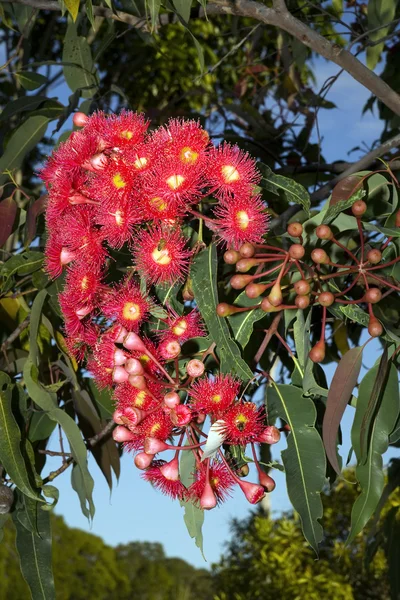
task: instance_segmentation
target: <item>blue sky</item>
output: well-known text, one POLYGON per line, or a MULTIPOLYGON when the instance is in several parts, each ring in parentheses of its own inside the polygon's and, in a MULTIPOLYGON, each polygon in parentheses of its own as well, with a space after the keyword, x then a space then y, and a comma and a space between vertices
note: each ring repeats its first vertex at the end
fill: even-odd
MULTIPOLYGON (((178 502, 174 502, 163 496, 140 478, 140 472, 134 467, 132 456, 124 456, 122 460, 122 473, 119 483, 115 484, 111 497, 107 484, 93 460, 90 460, 90 467, 95 480, 94 498, 96 507, 96 514, 91 528, 81 513, 78 498, 71 489, 68 473, 57 479, 56 484, 60 490, 60 499, 57 509, 70 526, 79 527, 100 535, 109 544, 123 543, 135 540, 162 542, 168 556, 179 556, 196 566, 207 566, 194 542, 188 535, 183 519, 183 511, 178 502)), ((346 74, 342 74, 326 98, 337 104, 337 109, 319 111, 320 134, 323 139, 324 157, 328 162, 340 159, 355 160, 362 155, 359 151, 348 156, 347 152, 357 145, 370 146, 380 133, 382 126, 378 119, 369 112, 361 116, 362 109, 370 93, 346 74)), ((205 555, 209 564, 218 560, 223 550, 223 545, 230 535, 230 525, 233 518, 245 518, 251 509, 240 491, 236 491, 231 499, 221 507, 207 513, 203 530, 205 555)), ((270 496, 271 508, 274 515, 291 508, 287 495, 284 475, 276 470, 273 475, 277 483, 276 489, 270 496)), ((317 93, 326 79, 339 71, 337 66, 319 59, 314 61, 317 80, 315 87, 317 93)), ((348 407, 343 424, 344 441, 341 453, 345 460, 350 447, 350 430, 354 409, 348 407)), ((379 355, 377 345, 370 344, 363 361, 371 366, 379 355)), ((277 459, 285 445, 283 441, 273 448, 277 459)), ((334 365, 327 367, 328 378, 332 377, 334 365)), ((58 87, 57 92, 65 92, 58 87)))

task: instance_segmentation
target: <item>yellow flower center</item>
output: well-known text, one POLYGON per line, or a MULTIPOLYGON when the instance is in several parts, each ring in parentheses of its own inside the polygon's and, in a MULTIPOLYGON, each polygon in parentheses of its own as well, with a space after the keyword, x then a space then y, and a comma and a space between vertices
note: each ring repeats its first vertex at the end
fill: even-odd
POLYGON ((141 315, 141 313, 139 305, 135 303, 131 302, 126 302, 123 308, 122 314, 123 312, 123 317, 128 320, 135 321, 139 319, 141 315))
POLYGON ((236 426, 240 429, 242 429, 244 425, 246 425, 248 421, 248 418, 243 413, 236 416, 235 421, 236 426))
POLYGON ((238 211, 236 214, 236 222, 240 229, 244 230, 248 227, 250 222, 250 218, 247 212, 245 211, 238 211))
POLYGON ((144 403, 146 399, 146 392, 143 390, 141 390, 137 395, 134 401, 134 406, 139 407, 143 406, 144 403))
POLYGON ((162 198, 158 197, 153 197, 149 202, 150 206, 151 206, 160 212, 162 212, 167 208, 167 204, 166 203, 162 198))
POLYGON ((146 365, 149 361, 150 359, 148 355, 146 354, 144 354, 139 357, 139 361, 144 365, 146 365))
POLYGON ((122 174, 117 173, 117 174, 113 176, 112 180, 115 187, 118 189, 124 188, 126 186, 126 182, 123 179, 121 175, 122 174))
POLYGON ((222 398, 221 399, 221 395, 217 394, 215 395, 213 395, 212 398, 211 398, 214 403, 218 403, 220 402, 222 398))
POLYGON ((185 178, 181 175, 171 175, 166 181, 167 185, 173 190, 175 190, 179 189, 185 180, 185 178))
POLYGON ((184 147, 181 152, 180 157, 182 162, 186 164, 193 164, 197 161, 198 157, 198 153, 193 150, 189 147, 184 147))
POLYGON ((172 329, 173 333, 179 337, 179 336, 183 335, 186 331, 188 326, 185 320, 180 320, 172 329))
POLYGON ((88 289, 89 285, 89 283, 88 276, 84 276, 81 281, 81 289, 84 290, 88 289))
POLYGON ((133 132, 128 130, 121 132, 121 137, 126 138, 124 139, 130 140, 133 136, 133 132))
POLYGON ((139 157, 135 160, 134 165, 138 170, 142 169, 147 166, 148 161, 146 157, 139 157))
POLYGON ((240 179, 240 175, 238 171, 235 166, 231 165, 224 165, 221 169, 221 170, 225 183, 233 183, 239 180, 240 179))
POLYGON ((168 249, 166 248, 160 250, 156 247, 153 251, 151 255, 153 261, 159 265, 164 266, 166 266, 170 264, 172 260, 172 257, 171 257, 168 249))
POLYGON ((150 437, 154 436, 161 428, 161 427, 160 423, 156 423, 151 427, 150 432, 150 437))

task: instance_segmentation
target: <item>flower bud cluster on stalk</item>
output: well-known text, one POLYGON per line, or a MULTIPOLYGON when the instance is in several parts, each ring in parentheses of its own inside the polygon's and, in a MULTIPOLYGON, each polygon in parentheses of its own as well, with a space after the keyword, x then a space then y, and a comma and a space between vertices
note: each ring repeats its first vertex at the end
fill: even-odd
MULTIPOLYGON (((228 249, 224 255, 224 262, 235 267, 237 273, 230 277, 230 286, 235 290, 244 290, 249 299, 259 299, 259 303, 248 307, 242 307, 221 302, 217 307, 217 314, 222 317, 227 317, 241 312, 259 310, 269 313, 275 313, 287 309, 307 309, 312 306, 320 306, 322 310, 321 336, 309 354, 312 361, 319 363, 324 361, 326 352, 326 333, 327 309, 332 306, 358 305, 369 313, 368 332, 371 337, 380 337, 383 332, 383 326, 374 313, 374 305, 394 292, 400 291, 397 281, 380 274, 380 270, 394 265, 400 260, 400 256, 388 261, 383 259, 383 253, 390 243, 391 238, 384 238, 371 247, 371 243, 363 226, 362 218, 368 208, 363 200, 356 200, 350 210, 356 219, 360 238, 360 245, 357 251, 353 252, 336 238, 331 228, 324 224, 317 226, 314 231, 318 244, 312 249, 303 243, 303 225, 297 222, 289 223, 286 235, 297 240, 286 248, 270 245, 245 243, 238 249, 228 249), (329 256, 334 252, 341 255, 340 263, 329 256)), ((291 355, 292 353, 277 331, 276 334, 291 355)), ((400 210, 396 216, 396 226, 400 226, 400 210)))
MULTIPOLYGON (((223 143, 217 148, 212 145, 206 131, 195 121, 173 119, 167 125, 148 132, 149 123, 142 115, 127 111, 117 115, 75 113, 74 124, 78 129, 51 156, 40 175, 48 188, 46 270, 52 279, 65 275, 65 284, 59 296, 69 352, 79 361, 85 361, 98 387, 112 390, 115 405, 113 438, 135 455, 134 462, 144 478, 170 497, 193 502, 204 509, 211 509, 226 498, 234 486, 238 485, 250 503, 255 504, 276 486, 273 479, 264 472, 257 458, 256 445, 277 443, 280 431, 268 423, 265 409, 244 398, 243 382, 233 376, 207 370, 207 359, 211 358, 218 364, 213 345, 192 355, 185 353, 184 345, 189 339, 206 337, 207 331, 196 305, 188 274, 193 256, 201 247, 203 223, 227 250, 226 261, 245 273, 260 263, 259 254, 268 225, 268 214, 256 187, 261 178, 253 159, 237 147, 223 143), (225 455, 227 449, 244 457, 247 445, 251 447, 255 467, 260 484, 242 479, 244 472, 225 455), (156 299, 158 289, 167 289, 181 282, 186 307, 176 312, 166 301, 162 308, 156 299), (180 470, 180 455, 186 451, 193 455, 192 481, 183 485, 180 470), (222 446, 210 457, 207 453, 207 426, 217 427, 222 446), (199 242, 193 249, 184 233, 184 225, 198 222, 199 242), (120 268, 119 257, 129 255, 128 268, 120 268), (115 272, 123 274, 117 282, 115 272)), ((266 301, 279 310, 283 302, 280 282, 292 265, 303 257, 301 243, 289 253, 276 249, 284 264, 266 301)))

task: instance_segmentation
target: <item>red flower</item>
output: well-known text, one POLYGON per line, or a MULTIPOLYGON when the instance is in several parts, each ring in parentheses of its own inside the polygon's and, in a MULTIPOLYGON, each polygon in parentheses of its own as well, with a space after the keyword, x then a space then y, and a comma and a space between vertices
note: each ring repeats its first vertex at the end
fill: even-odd
POLYGON ((217 148, 213 148, 209 153, 207 165, 207 179, 209 184, 216 193, 217 197, 224 197, 241 192, 249 193, 260 180, 261 176, 257 170, 255 161, 246 153, 240 150, 238 146, 229 144, 224 142, 217 148))
POLYGON ((264 430, 264 421, 265 413, 264 408, 258 409, 254 403, 250 402, 238 402, 232 406, 224 413, 223 418, 224 424, 222 428, 226 436, 226 441, 240 445, 244 445, 257 439, 264 430))
POLYGON ((201 320, 201 316, 198 310, 195 309, 186 315, 179 316, 174 312, 171 311, 167 319, 167 324, 168 328, 157 332, 162 339, 169 338, 176 338, 181 344, 188 340, 195 337, 200 337, 205 335, 204 327, 201 320))
POLYGON ((94 226, 93 217, 93 209, 85 206, 76 206, 72 211, 68 212, 64 220, 60 234, 61 239, 71 250, 75 252, 78 259, 86 263, 88 268, 100 270, 104 264, 106 252, 102 244, 103 237, 100 231, 94 226))
POLYGON ((217 503, 223 503, 229 496, 234 485, 234 481, 231 474, 224 464, 216 461, 211 463, 207 471, 207 462, 201 463, 197 466, 194 483, 188 488, 188 495, 194 502, 200 502, 201 499, 206 487, 206 484, 209 483, 216 499, 217 503))
POLYGON ((259 196, 253 196, 245 194, 239 194, 220 202, 214 211, 216 218, 214 222, 215 228, 219 236, 227 245, 236 249, 246 242, 254 244, 262 242, 263 236, 268 232, 268 221, 269 217, 265 212, 265 208, 259 196))
POLYGON ((132 202, 132 195, 126 198, 122 198, 115 201, 112 207, 109 205, 102 205, 97 209, 95 220, 97 224, 102 226, 102 234, 110 247, 120 249, 124 243, 129 242, 132 238, 133 230, 134 226, 142 221, 142 216, 136 204, 132 202))
POLYGON ((179 230, 168 229, 163 227, 155 227, 146 232, 142 231, 138 236, 136 242, 136 248, 134 252, 136 267, 138 271, 142 273, 149 283, 160 283, 173 282, 183 279, 188 271, 189 267, 189 259, 191 252, 185 249, 186 240, 181 234, 179 230))
POLYGON ((61 275, 64 267, 76 258, 76 253, 68 249, 68 247, 64 246, 60 238, 55 234, 50 235, 46 243, 45 260, 45 270, 53 280, 61 275))
POLYGON ((159 439, 165 441, 172 432, 173 426, 169 418, 161 408, 145 418, 138 427, 138 434, 144 439, 148 437, 159 439))
POLYGON ((189 394, 192 399, 192 408, 199 412, 203 412, 210 415, 214 418, 219 418, 233 403, 240 389, 240 382, 229 375, 218 374, 214 380, 204 378, 197 381, 193 384, 189 390, 189 394))
POLYGON ((149 314, 149 300, 143 296, 138 285, 133 282, 125 279, 106 294, 103 300, 102 306, 102 310, 105 316, 115 320, 129 331, 138 331, 141 324, 149 314))
POLYGON ((171 119, 165 127, 159 127, 153 135, 152 140, 153 142, 162 146, 164 153, 177 159, 183 164, 191 166, 197 166, 206 160, 206 150, 210 143, 208 133, 200 126, 199 122, 192 120, 171 119))
POLYGON ((68 268, 66 280, 66 284, 63 291, 63 295, 68 298, 69 302, 77 308, 84 306, 89 306, 93 309, 96 303, 96 298, 102 286, 102 276, 95 270, 91 270, 84 262, 76 262, 68 268))
POLYGON ((142 410, 148 410, 154 408, 157 404, 157 403, 153 396, 149 394, 147 390, 140 390, 134 387, 127 382, 126 383, 118 384, 115 388, 113 396, 118 408, 122 409, 130 407, 131 408, 138 408, 142 410))
POLYGON ((124 199, 130 197, 135 181, 135 173, 128 167, 124 163, 121 159, 117 159, 110 162, 106 169, 100 171, 93 175, 87 188, 87 195, 96 200, 97 204, 102 205, 111 210, 124 199))
POLYGON ((186 489, 179 478, 179 466, 178 459, 174 458, 169 463, 162 460, 153 461, 152 466, 147 469, 142 475, 143 479, 150 482, 154 487, 158 489, 163 493, 169 496, 173 499, 184 499, 186 495, 186 489))
POLYGON ((109 115, 105 116, 103 112, 98 112, 91 116, 83 131, 86 133, 96 133, 106 147, 116 150, 124 150, 137 144, 142 142, 149 123, 142 114, 135 113, 131 111, 122 110, 118 115, 109 115))

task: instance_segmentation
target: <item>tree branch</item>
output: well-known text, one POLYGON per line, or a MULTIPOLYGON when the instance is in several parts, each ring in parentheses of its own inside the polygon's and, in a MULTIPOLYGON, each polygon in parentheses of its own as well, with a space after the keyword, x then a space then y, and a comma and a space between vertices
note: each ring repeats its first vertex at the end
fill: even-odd
MULTIPOLYGON (((287 32, 315 52, 338 65, 366 88, 396 114, 400 116, 400 96, 376 74, 368 68, 350 52, 336 44, 332 43, 317 32, 291 14, 287 9, 284 0, 275 0, 275 8, 270 8, 261 3, 254 0, 213 0, 213 2, 207 5, 207 15, 220 14, 229 14, 252 18, 262 23, 275 26, 287 32)), ((104 7, 93 6, 93 12, 95 16, 101 16, 126 23, 131 26, 141 29, 149 29, 148 21, 120 11, 114 11, 104 7)), ((32 0, 7 0, 12 3, 25 5, 44 10, 60 11, 60 5, 56 1, 32 0)), ((170 15, 162 14, 159 18, 160 26, 170 23, 170 15)), ((199 16, 205 16, 204 10, 200 9, 199 16)))

